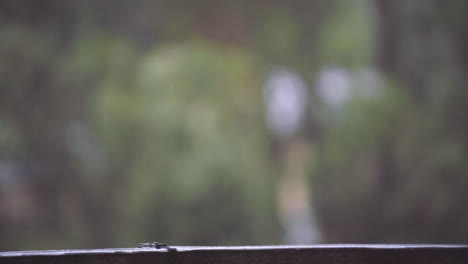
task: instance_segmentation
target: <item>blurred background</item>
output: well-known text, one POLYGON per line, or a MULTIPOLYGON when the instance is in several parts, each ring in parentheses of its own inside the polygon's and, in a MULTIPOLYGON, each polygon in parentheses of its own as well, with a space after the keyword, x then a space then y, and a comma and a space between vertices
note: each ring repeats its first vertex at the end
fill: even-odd
POLYGON ((208 0, 189 1, 175 0, 80 0, 0 0, 0 250, 72 248, 133 247, 139 242, 158 241, 174 245, 302 244, 319 243, 468 243, 468 49, 467 0, 414 0, 406 1, 378 0, 252 0, 248 1, 208 0))

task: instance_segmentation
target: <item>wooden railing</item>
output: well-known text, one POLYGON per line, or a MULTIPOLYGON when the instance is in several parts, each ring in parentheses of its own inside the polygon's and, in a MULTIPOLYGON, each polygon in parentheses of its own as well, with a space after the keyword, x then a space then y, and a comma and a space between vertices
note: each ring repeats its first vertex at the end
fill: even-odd
POLYGON ((132 248, 110 249, 76 250, 17 251, 13 252, 0 252, 0 264, 49 264, 53 263, 68 264, 186 264, 218 264, 251 263, 260 264, 264 263, 281 264, 386 264, 468 264, 468 245, 317 245, 313 246, 256 246, 234 247, 195 247, 175 246, 159 248, 132 248))

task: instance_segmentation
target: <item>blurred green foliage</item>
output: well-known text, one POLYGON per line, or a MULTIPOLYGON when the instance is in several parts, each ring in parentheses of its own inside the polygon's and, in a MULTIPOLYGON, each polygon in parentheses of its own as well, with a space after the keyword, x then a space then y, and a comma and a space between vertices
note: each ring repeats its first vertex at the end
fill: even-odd
POLYGON ((232 244, 239 241, 254 242, 258 240, 273 241, 276 235, 270 231, 277 228, 273 212, 273 188, 266 158, 267 148, 263 132, 261 96, 253 62, 250 55, 237 48, 202 42, 194 42, 181 45, 162 46, 150 52, 136 67, 134 83, 118 82, 122 87, 116 88, 112 83, 105 83, 97 100, 99 129, 109 151, 111 160, 124 162, 115 164, 115 169, 128 176, 127 189, 122 195, 122 203, 125 213, 134 226, 127 235, 148 240, 157 236, 169 241, 177 241, 204 244, 215 241, 221 244, 232 244), (122 145, 138 149, 132 153, 117 151, 122 145), (124 159, 118 156, 126 153, 124 159))
POLYGON ((468 131, 465 102, 468 98, 468 36, 463 11, 467 1, 455 0, 446 5, 435 1, 342 0, 326 1, 197 1, 187 5, 182 1, 58 1, 2 0, 0 9, 0 250, 84 247, 133 246, 140 242, 157 240, 173 244, 227 245, 281 243, 283 235, 276 206, 281 144, 265 126, 263 84, 271 68, 278 66, 290 68, 300 74, 309 86, 310 98, 304 134, 316 155, 311 155, 310 190, 325 242, 380 242, 466 243, 468 235, 466 205, 468 131), (350 97, 338 108, 329 107, 316 88, 322 69, 339 68, 349 77, 350 97), (369 68, 376 82, 363 83, 359 74, 369 68), (375 88, 373 96, 359 96, 359 88, 375 88))

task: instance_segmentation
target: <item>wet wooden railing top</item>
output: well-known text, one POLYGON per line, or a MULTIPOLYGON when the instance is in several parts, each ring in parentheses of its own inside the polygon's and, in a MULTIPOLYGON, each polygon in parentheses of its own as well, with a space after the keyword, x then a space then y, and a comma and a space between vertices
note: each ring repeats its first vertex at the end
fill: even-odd
POLYGON ((102 264, 113 263, 124 264, 129 263, 142 264, 184 264, 188 263, 205 264, 263 263, 280 264, 303 264, 307 263, 318 264, 381 264, 391 263, 408 264, 468 264, 468 245, 383 245, 377 244, 373 245, 351 244, 329 244, 308 246, 303 245, 273 246, 210 247, 171 246, 167 248, 125 248, 78 250, 13 251, 7 252, 0 252, 0 264, 6 263, 11 264, 41 264, 52 263, 75 264, 102 264))

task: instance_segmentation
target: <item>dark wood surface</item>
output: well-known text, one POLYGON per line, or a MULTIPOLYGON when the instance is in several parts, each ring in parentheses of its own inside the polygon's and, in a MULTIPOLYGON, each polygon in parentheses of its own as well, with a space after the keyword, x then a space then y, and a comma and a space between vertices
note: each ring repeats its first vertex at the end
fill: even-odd
POLYGON ((280 264, 284 263, 295 264, 311 263, 316 264, 377 264, 397 263, 406 264, 468 264, 468 245, 316 245, 314 246, 257 246, 235 247, 184 247, 172 246, 177 251, 169 251, 165 249, 143 248, 104 249, 84 250, 59 250, 0 252, 0 263, 17 264, 50 264, 58 263, 69 264, 105 264, 109 263, 116 264, 164 264, 168 263, 179 264, 191 263, 204 264, 265 263, 280 264))

